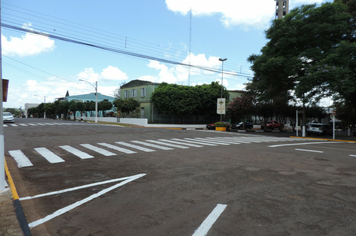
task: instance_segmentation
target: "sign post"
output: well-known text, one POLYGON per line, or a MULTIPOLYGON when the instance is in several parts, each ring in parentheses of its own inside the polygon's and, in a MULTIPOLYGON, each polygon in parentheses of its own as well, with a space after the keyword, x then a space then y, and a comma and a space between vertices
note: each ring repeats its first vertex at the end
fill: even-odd
POLYGON ((220 121, 222 121, 222 115, 226 113, 225 104, 225 98, 218 98, 217 101, 217 114, 220 114, 220 121))
POLYGON ((333 110, 332 114, 333 116, 333 139, 335 139, 335 120, 336 110, 333 110))

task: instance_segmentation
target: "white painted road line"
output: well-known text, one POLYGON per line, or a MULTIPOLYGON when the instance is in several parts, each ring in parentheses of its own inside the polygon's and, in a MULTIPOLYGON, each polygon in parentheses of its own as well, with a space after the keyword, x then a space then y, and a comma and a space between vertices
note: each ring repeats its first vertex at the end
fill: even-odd
POLYGON ((47 125, 55 125, 52 123, 44 123, 47 125))
POLYGON ((28 225, 31 228, 46 222, 75 208, 105 194, 106 193, 126 184, 133 181, 146 175, 147 174, 139 174, 141 175, 132 176, 129 178, 115 185, 108 188, 102 190, 88 197, 81 200, 61 209, 60 209, 53 213, 43 218, 33 222, 28 225))
POLYGON ((42 125, 42 126, 46 124, 41 123, 37 123, 38 125, 42 125))
POLYGON ((355 157, 356 157, 356 155, 350 155, 348 156, 355 157))
POLYGON ((13 124, 10 125, 13 126, 17 126, 19 125, 13 124))
POLYGON ((202 147, 204 146, 199 145, 186 143, 174 141, 172 140, 163 139, 159 139, 159 141, 171 143, 181 145, 189 146, 194 147, 199 147, 197 148, 202 147))
POLYGON ((209 143, 200 142, 198 141, 194 141, 183 139, 178 139, 174 138, 171 140, 185 142, 189 143, 198 144, 210 146, 217 146, 217 145, 209 143))
POLYGON ((25 156, 21 150, 12 150, 8 153, 13 157, 17 164, 18 168, 33 166, 33 165, 29 159, 25 156))
POLYGON ((98 143, 98 144, 112 149, 128 154, 132 154, 137 153, 137 152, 127 149, 123 148, 113 145, 105 143, 98 143))
POLYGON ((321 153, 325 153, 322 151, 313 150, 299 149, 294 149, 297 151, 301 151, 310 152, 321 153))
POLYGON ((139 141, 130 141, 132 142, 143 145, 148 146, 150 147, 159 149, 164 150, 175 150, 172 148, 166 147, 153 144, 139 141))
POLYGON ((18 199, 21 200, 19 201, 33 199, 43 197, 54 195, 57 195, 63 193, 74 191, 81 189, 97 186, 120 181, 128 179, 133 176, 129 176, 131 177, 126 177, 114 179, 103 181, 85 185, 80 186, 66 189, 50 192, 33 196, 22 197, 18 199))
POLYGON ((227 205, 223 204, 218 204, 214 209, 204 221, 200 226, 194 233, 193 236, 205 236, 208 232, 212 226, 219 217, 221 214, 225 209, 227 205))
POLYGON ((79 150, 68 145, 63 145, 65 146, 58 146, 61 148, 71 153, 76 156, 77 156, 82 159, 94 158, 94 157, 86 153, 79 150))
POLYGON ((48 162, 53 163, 57 163, 64 162, 64 160, 52 152, 47 149, 47 148, 42 147, 40 148, 34 148, 35 150, 36 151, 45 158, 48 162))
POLYGON ((173 147, 184 149, 188 149, 190 147, 185 146, 177 145, 172 144, 159 141, 153 140, 147 140, 145 141, 150 142, 162 145, 173 147))
POLYGON ((18 124, 22 126, 27 126, 27 124, 18 124))
POLYGON ((317 142, 301 143, 297 143, 287 144, 273 145, 267 146, 270 147, 276 147, 287 146, 302 145, 317 144, 321 144, 330 143, 328 144, 333 143, 338 143, 336 142, 332 142, 328 141, 330 142, 317 142))
MULTIPOLYGON (((216 145, 231 145, 227 143, 226 143, 221 140, 217 141, 212 139, 213 138, 195 138, 194 140, 202 141, 202 142, 206 143, 210 143, 216 145)), ((190 138, 189 140, 191 140, 190 138)))
POLYGON ((29 123, 28 124, 28 125, 35 126, 37 126, 37 124, 29 123))
POLYGON ((151 149, 135 145, 124 142, 115 142, 115 143, 125 146, 136 149, 141 151, 148 152, 152 152, 157 151, 152 149, 151 149))
POLYGON ((9 127, 5 124, 3 124, 3 127, 9 127))
POLYGON ((79 144, 82 146, 96 152, 105 156, 113 156, 117 154, 108 151, 104 149, 94 146, 90 144, 79 144))

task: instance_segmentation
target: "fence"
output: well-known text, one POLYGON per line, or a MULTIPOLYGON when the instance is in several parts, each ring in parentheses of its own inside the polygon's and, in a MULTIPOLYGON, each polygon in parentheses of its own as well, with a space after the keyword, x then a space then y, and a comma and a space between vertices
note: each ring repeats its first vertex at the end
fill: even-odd
POLYGON ((161 124, 204 124, 213 123, 220 120, 220 116, 219 115, 207 116, 197 116, 189 115, 181 116, 175 115, 155 114, 153 117, 152 123, 161 124))

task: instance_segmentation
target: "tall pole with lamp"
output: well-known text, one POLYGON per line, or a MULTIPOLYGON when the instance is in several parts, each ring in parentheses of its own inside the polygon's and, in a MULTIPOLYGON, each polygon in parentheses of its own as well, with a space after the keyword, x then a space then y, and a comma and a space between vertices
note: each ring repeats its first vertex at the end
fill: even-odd
POLYGON ((78 80, 80 81, 87 82, 89 84, 93 87, 95 88, 95 99, 96 97, 95 106, 95 123, 97 123, 98 119, 98 102, 97 95, 97 91, 98 85, 96 80, 95 86, 89 82, 85 80, 81 79, 78 80))
MULTIPOLYGON (((46 97, 45 96, 43 97, 44 101, 44 107, 46 102, 46 97)), ((44 120, 46 117, 46 111, 44 111, 44 120)), ((36 96, 43 98, 42 97, 42 96, 37 95, 33 95, 36 96)))
MULTIPOLYGON (((5 157, 4 152, 5 154, 4 146, 4 142, 3 123, 3 96, 2 77, 2 54, 1 39, 0 41, 0 81, 1 79, 0 86, 0 133, 0 191, 4 190, 5 188, 5 157)), ((0 25, 1 23, 1 0, 0 1, 0 25)), ((0 35, 1 33, 1 26, 0 28, 0 35)))
MULTIPOLYGON (((222 63, 222 69, 221 84, 221 98, 223 98, 222 95, 223 81, 223 62, 226 61, 227 59, 226 57, 225 59, 219 58, 219 62, 220 60, 222 63)), ((220 123, 222 120, 222 114, 220 114, 220 123)))

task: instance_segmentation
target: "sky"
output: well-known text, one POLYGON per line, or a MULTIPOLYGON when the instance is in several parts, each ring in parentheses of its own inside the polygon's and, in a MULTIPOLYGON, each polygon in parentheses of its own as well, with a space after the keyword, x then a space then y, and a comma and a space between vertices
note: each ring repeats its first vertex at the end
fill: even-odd
MULTIPOLYGON (((264 33, 275 17, 276 2, 272 0, 256 0, 252 1, 230 0, 135 0, 128 1, 116 0, 75 0, 48 1, 38 0, 1 0, 1 21, 2 77, 9 80, 8 100, 3 104, 4 108, 24 108, 25 103, 54 102, 56 98, 64 97, 67 91, 72 95, 87 94, 95 91, 95 83, 98 82, 98 92, 110 96, 123 84, 136 79, 158 82, 163 82, 195 86, 216 81, 221 83, 223 66, 223 85, 229 90, 243 90, 248 79, 254 77, 247 59, 251 54, 259 54, 261 49, 267 42, 264 33), (192 64, 191 68, 180 64, 192 64), (228 59, 222 63, 219 58, 228 59), (36 32, 42 35, 30 33, 36 32)), ((333 0, 290 0, 290 9, 306 4, 321 4, 333 0)))

